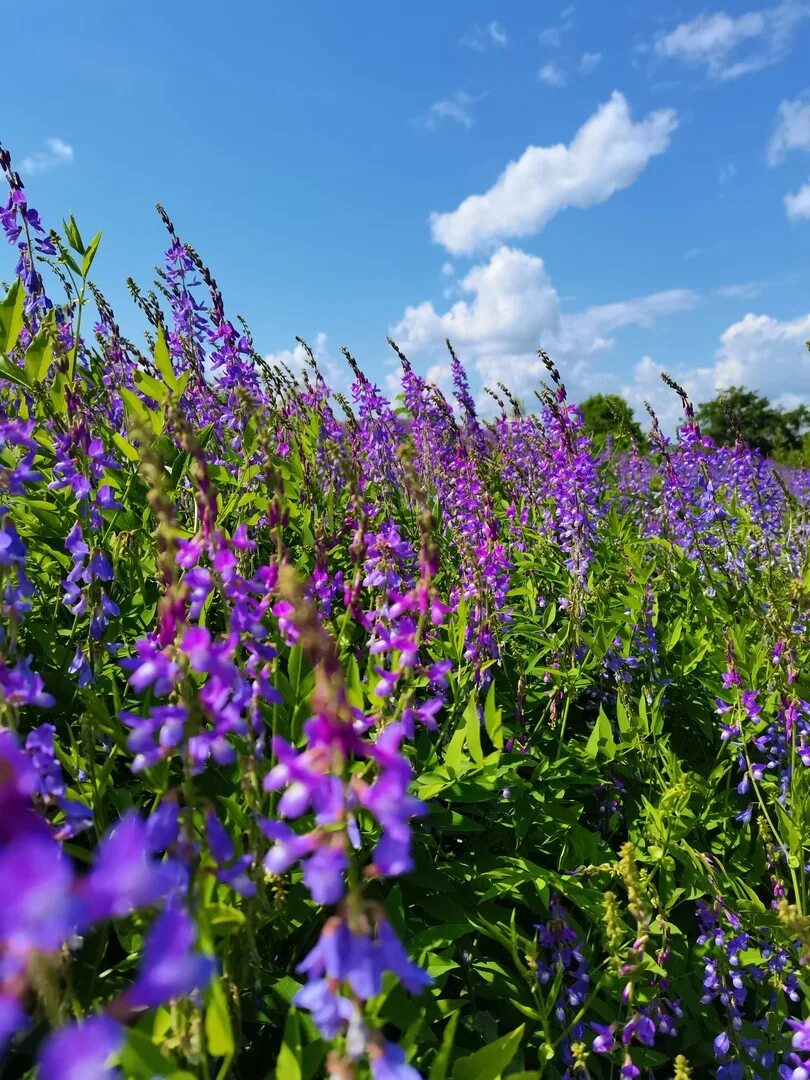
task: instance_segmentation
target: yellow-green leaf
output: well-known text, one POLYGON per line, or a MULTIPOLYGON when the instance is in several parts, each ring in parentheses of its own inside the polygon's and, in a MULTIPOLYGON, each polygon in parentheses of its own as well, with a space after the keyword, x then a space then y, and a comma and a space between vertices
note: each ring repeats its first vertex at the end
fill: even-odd
POLYGON ((154 356, 155 365, 169 388, 176 392, 178 384, 174 371, 163 328, 160 325, 157 329, 154 356))
POLYGON ((25 292, 19 279, 16 279, 5 299, 0 304, 0 353, 9 354, 16 344, 24 324, 24 312, 25 292))
POLYGON ((205 1030, 208 1049, 213 1056, 220 1057, 231 1056, 234 1052, 235 1048, 232 1025, 224 991, 220 979, 214 979, 206 995, 205 1030))

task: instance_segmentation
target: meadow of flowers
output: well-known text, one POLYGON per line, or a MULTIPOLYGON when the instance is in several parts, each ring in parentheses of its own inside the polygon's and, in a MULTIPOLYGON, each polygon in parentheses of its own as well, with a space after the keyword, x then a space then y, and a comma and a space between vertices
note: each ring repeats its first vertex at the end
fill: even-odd
POLYGON ((719 448, 701 436, 687 400, 678 436, 666 438, 653 418, 648 445, 625 453, 594 449, 551 361, 532 412, 495 386, 493 419, 482 419, 452 349, 453 402, 423 380, 400 353, 402 392, 389 403, 347 352, 350 392, 330 390, 312 357, 301 375, 264 362, 241 320, 229 318, 213 275, 162 210, 169 243, 152 287, 129 286, 145 339, 128 341, 92 277, 95 249, 71 219, 52 232, 32 207, 7 151, 0 152, 8 192, 0 216, 10 253, 0 314, 0 1075, 54 1080, 117 1077, 435 1080, 643 1077, 809 1078, 810 677, 806 670, 810 600, 810 476, 776 467, 745 447, 719 448))

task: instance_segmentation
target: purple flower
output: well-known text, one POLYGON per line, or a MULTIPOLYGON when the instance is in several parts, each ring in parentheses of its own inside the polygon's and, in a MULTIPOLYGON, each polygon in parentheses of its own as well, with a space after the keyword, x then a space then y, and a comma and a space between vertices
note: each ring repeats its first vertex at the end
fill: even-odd
POLYGON ((409 993, 416 995, 421 992, 434 981, 424 970, 410 960, 406 950, 393 929, 386 920, 378 924, 377 932, 380 952, 384 968, 394 973, 400 980, 409 993))
POLYGON ((130 1006, 154 1007, 207 987, 216 972, 216 962, 214 958, 195 951, 196 927, 190 916, 182 907, 170 906, 155 921, 145 939, 143 958, 137 980, 125 996, 130 1006))
POLYGON ((74 563, 82 563, 89 553, 89 548, 84 539, 80 522, 76 520, 67 537, 64 545, 74 563))
POLYGON ((748 717, 752 719, 756 718, 762 710, 762 706, 757 703, 757 698, 760 691, 754 690, 750 690, 742 693, 741 698, 741 702, 745 710, 748 717))
POLYGON ((154 640, 143 639, 135 643, 137 657, 121 660, 123 667, 131 672, 129 682, 137 692, 141 692, 153 684, 156 695, 163 696, 170 692, 179 673, 178 665, 166 657, 154 640))
POLYGON ((355 1008, 349 999, 339 994, 334 988, 331 980, 323 978, 309 982, 299 989, 293 999, 293 1004, 311 1012, 313 1020, 325 1039, 333 1039, 338 1035, 343 1025, 351 1020, 355 1013, 355 1008))
POLYGON ((146 821, 146 836, 149 849, 152 854, 163 852, 175 843, 178 837, 179 829, 179 808, 175 802, 164 801, 150 814, 146 821))
POLYGON ((597 1037, 593 1040, 592 1049, 597 1053, 609 1053, 613 1051, 618 1044, 615 1036, 615 1030, 613 1025, 607 1026, 592 1022, 590 1026, 597 1033, 597 1037))
POLYGON ((49 707, 55 704, 54 697, 44 691, 44 684, 41 676, 33 671, 30 666, 32 656, 18 660, 16 667, 9 668, 4 661, 0 658, 0 701, 4 700, 15 707, 30 705, 41 707, 49 707))
POLYGON ((730 1041, 728 1033, 722 1030, 715 1038, 713 1043, 714 1053, 715 1057, 723 1057, 729 1052, 730 1046, 730 1041))
POLYGON ((404 1050, 396 1044, 385 1041, 382 1045, 372 1044, 369 1048, 369 1058, 373 1080, 421 1080, 420 1075, 414 1068, 407 1064, 404 1050))
POLYGON ((107 918, 118 918, 138 908, 153 905, 173 888, 176 878, 171 866, 154 859, 152 842, 146 825, 142 819, 132 812, 111 828, 99 844, 93 868, 81 883, 80 894, 87 905, 90 918, 94 921, 107 918))
POLYGON ((0 993, 0 1055, 3 1055, 10 1041, 16 1033, 29 1025, 30 1020, 17 999, 7 994, 0 993))
POLYGON ((345 889, 344 874, 348 866, 347 856, 341 848, 332 846, 319 846, 304 863, 303 870, 305 883, 316 903, 323 905, 334 904, 343 896, 345 889))
POLYGON ((82 909, 74 894, 74 877, 71 863, 63 854, 57 842, 47 837, 23 836, 0 849, 0 880, 14 884, 7 891, 0 908, 0 940, 12 956, 23 956, 33 950, 51 952, 59 948, 72 934, 82 919, 82 909))
POLYGON ((810 1050, 810 1018, 800 1021, 794 1020, 788 1017, 787 1024, 793 1029, 792 1044, 794 1049, 803 1051, 810 1050))
POLYGON ((104 1016, 96 1016, 80 1024, 70 1024, 50 1035, 44 1043, 39 1056, 39 1077, 43 1080, 113 1080, 123 1075, 109 1064, 111 1058, 119 1052, 125 1040, 125 1031, 118 1023, 104 1016))

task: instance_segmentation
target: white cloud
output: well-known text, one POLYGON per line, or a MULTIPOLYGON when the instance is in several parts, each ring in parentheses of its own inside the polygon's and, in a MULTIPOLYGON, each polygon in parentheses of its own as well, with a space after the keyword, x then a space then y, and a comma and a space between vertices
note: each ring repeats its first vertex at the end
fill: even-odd
POLYGON ((46 172, 58 166, 70 164, 74 159, 74 148, 59 138, 51 137, 45 140, 45 148, 37 151, 23 158, 20 165, 21 173, 30 175, 46 172))
POLYGON ((494 46, 504 49, 508 44, 509 39, 507 33, 499 22, 493 20, 484 27, 476 25, 467 30, 460 40, 460 44, 475 51, 483 52, 494 46))
MULTIPOLYGON (((810 402, 810 355, 804 342, 810 337, 810 314, 782 322, 769 316, 749 313, 723 331, 712 363, 690 368, 676 367, 668 372, 686 389, 694 404, 713 398, 718 390, 741 384, 763 393, 779 404, 791 408, 802 402, 810 402)), ((673 429, 680 417, 680 407, 676 396, 661 383, 659 374, 661 367, 645 356, 635 367, 632 381, 623 387, 622 393, 635 408, 642 408, 645 398, 651 402, 667 431, 673 429)))
POLYGON ((724 184, 734 179, 738 172, 737 167, 732 161, 719 167, 718 174, 718 181, 720 184, 724 184))
POLYGON ((583 208, 598 204, 634 182, 652 158, 665 150, 677 125, 676 112, 671 109, 657 110, 638 122, 632 120, 628 103, 617 90, 577 131, 570 143, 545 147, 529 146, 518 160, 510 163, 488 192, 466 198, 455 211, 430 215, 433 239, 454 254, 469 253, 503 238, 530 235, 539 231, 559 212, 569 207, 583 208))
POLYGON ((784 202, 788 218, 792 220, 806 219, 810 218, 810 182, 801 187, 796 193, 785 195, 784 202))
POLYGON ((469 129, 473 126, 474 120, 472 113, 472 106, 475 102, 474 98, 463 91, 458 91, 449 98, 441 100, 432 104, 423 116, 416 121, 417 125, 429 131, 435 130, 446 121, 451 121, 469 129))
POLYGON ((796 150, 810 151, 810 97, 804 95, 794 100, 783 100, 779 106, 776 125, 768 147, 768 163, 773 166, 781 162, 789 151, 796 150))
POLYGON ((572 5, 563 9, 560 13, 560 20, 558 24, 544 29, 539 33, 538 38, 541 44, 548 48, 559 49, 562 44, 563 36, 574 26, 574 9, 572 5))
POLYGON ((425 375, 426 382, 439 386, 442 390, 451 386, 452 382, 452 370, 449 364, 438 363, 429 367, 425 375))
MULTIPOLYGON (((308 341, 320 369, 330 387, 338 390, 346 381, 345 367, 336 360, 329 349, 327 335, 323 332, 319 332, 313 341, 308 341)), ((265 354, 264 359, 271 366, 285 366, 296 376, 309 369, 305 349, 297 343, 294 348, 281 350, 265 354)))
POLYGON ((566 78, 558 66, 552 62, 548 62, 540 67, 537 74, 538 80, 543 82, 552 87, 561 88, 566 85, 566 78))
POLYGON ((735 283, 720 287, 715 290, 716 294, 725 299, 753 299, 760 295, 762 291, 762 285, 758 282, 751 282, 735 283))
POLYGON ((679 24, 675 29, 655 40, 655 50, 661 56, 680 60, 693 65, 704 66, 711 77, 720 81, 727 81, 758 71, 779 61, 789 50, 794 32, 799 23, 810 15, 810 6, 803 0, 785 0, 773 8, 749 12, 734 16, 722 11, 702 13, 690 21, 679 24))
POLYGON ((484 263, 474 266, 459 284, 463 298, 441 313, 428 301, 409 307, 391 333, 407 355, 417 356, 441 351, 446 337, 469 360, 485 384, 504 381, 519 393, 531 392, 544 372, 536 351, 541 345, 564 364, 566 380, 579 391, 589 392, 600 379, 593 359, 612 346, 611 334, 629 325, 648 327, 659 318, 693 307, 698 298, 688 290, 676 289, 611 304, 595 306, 574 314, 562 312, 560 299, 541 258, 503 245, 484 263))
POLYGON ((602 53, 592 52, 586 52, 582 54, 579 63, 579 70, 582 75, 587 75, 593 72, 599 64, 602 57, 602 53))
POLYGON ((454 264, 448 261, 443 264, 441 270, 443 276, 448 277, 452 276, 455 272, 454 264))

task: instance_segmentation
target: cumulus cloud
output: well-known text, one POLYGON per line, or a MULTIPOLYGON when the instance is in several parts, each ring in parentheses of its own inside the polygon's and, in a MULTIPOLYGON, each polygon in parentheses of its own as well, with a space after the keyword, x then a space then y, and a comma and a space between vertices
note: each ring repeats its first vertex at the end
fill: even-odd
POLYGON ((508 45, 508 35, 500 23, 494 20, 483 27, 477 25, 470 27, 460 39, 460 44, 475 51, 483 52, 493 47, 504 48, 508 45))
MULTIPOLYGON (((761 392, 785 407, 791 408, 802 402, 810 402, 810 355, 804 342, 810 337, 810 314, 783 321, 769 316, 749 313, 723 331, 712 362, 694 367, 677 366, 668 371, 687 391, 694 403, 710 399, 720 390, 735 385, 742 385, 761 392)), ((650 400, 666 429, 672 429, 679 419, 680 411, 677 399, 660 381, 660 366, 647 355, 635 366, 632 381, 623 386, 621 392, 636 410, 643 409, 643 400, 650 400)))
POLYGON ((21 159, 20 168, 22 173, 32 175, 49 171, 59 166, 71 164, 74 159, 74 148, 60 138, 50 137, 45 140, 45 147, 21 159))
POLYGON ((464 91, 458 91, 449 98, 435 102, 428 109, 416 122, 418 126, 430 131, 435 130, 447 121, 456 123, 468 129, 473 126, 474 120, 471 109, 476 100, 464 91))
POLYGON ((566 78, 558 66, 552 62, 548 62, 539 68, 537 78, 541 81, 552 87, 561 88, 566 85, 566 78))
POLYGON ((768 163, 773 166, 781 162, 789 151, 796 150, 810 151, 810 98, 806 94, 794 100, 783 100, 778 108, 776 125, 768 147, 768 163))
MULTIPOLYGON (((337 361, 330 351, 327 335, 323 332, 319 332, 313 341, 308 342, 324 377, 331 387, 338 389, 345 383, 345 370, 343 365, 337 361)), ((307 355, 302 346, 296 343, 295 347, 265 354, 264 359, 271 366, 287 367, 296 377, 308 369, 307 355)))
POLYGON ((540 257, 503 245, 485 262, 473 267, 458 285, 463 297, 441 312, 429 301, 408 308, 391 333, 406 353, 416 357, 441 353, 445 338, 449 338, 475 369, 483 382, 493 384, 500 379, 522 394, 536 387, 544 371, 535 351, 542 346, 563 363, 567 381, 580 392, 589 392, 599 384, 598 355, 612 347, 614 332, 631 325, 649 327, 659 318, 693 307, 698 298, 689 290, 675 289, 611 304, 596 306, 571 314, 562 311, 560 298, 540 257))
POLYGON ((806 219, 810 218, 810 183, 803 185, 795 194, 787 194, 784 198, 784 202, 788 218, 792 220, 806 219))
POLYGON ((501 239, 534 234, 542 229, 556 214, 569 207, 583 208, 598 204, 634 182, 652 158, 665 150, 677 125, 676 112, 671 109, 657 110, 638 122, 632 119, 627 101, 621 93, 616 92, 579 128, 570 143, 545 147, 529 146, 518 160, 511 162, 487 193, 467 197, 453 212, 431 214, 432 239, 454 254, 467 254, 501 239))
POLYGON ((751 11, 738 15, 729 15, 725 11, 705 12, 662 35, 655 41, 655 51, 662 57, 680 60, 689 64, 705 67, 710 77, 720 81, 728 81, 758 71, 779 61, 789 50, 793 36, 800 22, 810 15, 810 5, 804 0, 785 0, 773 8, 751 11))

